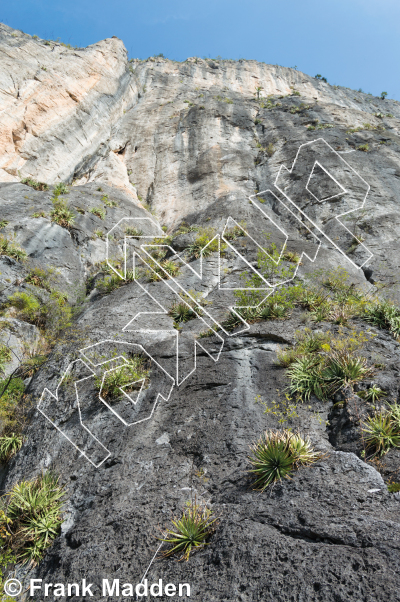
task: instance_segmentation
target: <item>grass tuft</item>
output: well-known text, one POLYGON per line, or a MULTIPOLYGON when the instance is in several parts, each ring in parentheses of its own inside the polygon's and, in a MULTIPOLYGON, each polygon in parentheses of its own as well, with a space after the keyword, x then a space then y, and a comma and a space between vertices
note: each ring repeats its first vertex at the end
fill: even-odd
POLYGON ((177 559, 180 561, 184 560, 188 561, 191 553, 202 548, 208 544, 208 540, 215 530, 217 518, 209 508, 202 504, 192 500, 184 510, 181 517, 172 519, 172 526, 166 530, 166 535, 160 540, 172 546, 168 550, 162 553, 162 557, 181 556, 177 559))

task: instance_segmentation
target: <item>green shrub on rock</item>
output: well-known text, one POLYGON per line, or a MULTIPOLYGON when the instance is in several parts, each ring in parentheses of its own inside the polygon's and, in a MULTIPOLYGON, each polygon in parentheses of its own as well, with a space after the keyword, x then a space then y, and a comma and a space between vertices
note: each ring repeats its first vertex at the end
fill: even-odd
POLYGON ((62 499, 64 492, 59 483, 59 479, 50 473, 45 473, 30 481, 22 481, 16 484, 8 494, 2 498, 2 507, 0 511, 0 540, 2 548, 11 551, 19 562, 35 564, 39 562, 46 550, 59 533, 62 521, 62 499))
POLYGON ((313 450, 310 440, 288 430, 282 431, 266 431, 255 444, 251 447, 251 454, 249 459, 253 467, 249 472, 255 475, 256 479, 254 483, 255 488, 263 491, 270 485, 285 478, 289 478, 295 469, 315 462, 322 454, 313 450))

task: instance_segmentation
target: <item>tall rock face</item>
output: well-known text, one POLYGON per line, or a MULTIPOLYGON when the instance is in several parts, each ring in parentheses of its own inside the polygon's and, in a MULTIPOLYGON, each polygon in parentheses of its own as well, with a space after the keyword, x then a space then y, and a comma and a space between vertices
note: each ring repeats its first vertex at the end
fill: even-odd
POLYGON ((400 103, 322 82, 292 69, 249 61, 187 59, 183 64, 159 57, 129 61, 123 43, 114 37, 83 49, 38 39, 0 25, 0 222, 1 340, 15 355, 3 369, 6 375, 26 364, 26 355, 46 355, 46 361, 24 379, 31 406, 24 428, 25 443, 2 471, 2 489, 9 492, 14 484, 52 469, 66 488, 62 531, 37 567, 16 566, 16 574, 24 583, 31 577, 54 583, 92 582, 95 600, 109 599, 102 589, 102 579, 120 579, 120 583, 190 583, 192 593, 181 598, 199 601, 391 601, 399 596, 400 498, 386 484, 400 481, 400 449, 393 447, 381 457, 365 448, 361 427, 375 411, 399 400, 398 314, 379 326, 350 311, 350 289, 369 305, 377 294, 399 304, 400 103), (349 376, 343 388, 321 400, 313 393, 305 404, 288 395, 289 377, 277 359, 284 348, 297 349, 300 336, 314 331, 325 336, 325 354, 340 340, 365 341, 361 353, 371 370, 355 385, 349 376), (300 431, 321 454, 319 460, 262 492, 254 490, 249 470, 249 447, 265 429, 300 431), (209 506, 220 519, 208 545, 182 563, 162 558, 161 532, 192 498, 209 506), (310 300, 298 299, 279 314, 286 293, 261 316, 248 310, 245 324, 229 310, 244 304, 240 292, 253 279, 246 305, 254 306, 279 283, 278 291, 288 291, 294 282, 312 291, 314 279, 325 279, 326 298, 333 306, 320 316, 310 300), (133 396, 121 391, 113 401, 102 392, 105 376, 124 365, 131 355, 144 357, 146 371, 133 396), (329 296, 341 267, 349 275, 344 302, 329 296), (267 244, 281 259, 275 270, 259 250, 267 244), (387 393, 374 404, 367 400, 372 385, 387 393), (189 312, 184 320, 174 311, 180 302, 189 312), (22 304, 21 293, 31 299, 30 309, 22 304))

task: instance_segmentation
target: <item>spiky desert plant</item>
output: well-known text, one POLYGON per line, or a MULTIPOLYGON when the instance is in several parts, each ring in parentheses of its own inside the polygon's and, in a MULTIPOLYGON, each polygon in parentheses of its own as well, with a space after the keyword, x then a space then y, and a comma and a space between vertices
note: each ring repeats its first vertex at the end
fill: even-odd
POLYGON ((251 454, 249 459, 253 467, 249 472, 255 475, 256 479, 254 483, 254 487, 263 491, 271 484, 285 478, 290 478, 293 468, 293 457, 290 448, 289 442, 287 438, 282 438, 279 433, 265 432, 260 438, 251 448, 251 454))
POLYGON ((76 216, 69 208, 67 202, 57 197, 53 202, 54 206, 50 213, 50 217, 51 221, 56 223, 62 227, 68 229, 70 229, 72 226, 76 216))
POLYGON ((374 402, 380 398, 386 396, 386 392, 375 385, 372 385, 365 393, 364 397, 366 400, 374 402))
POLYGON ((392 332, 392 333, 396 338, 400 337, 400 309, 393 304, 387 301, 378 301, 367 305, 364 309, 363 317, 367 321, 382 329, 386 329, 392 332))
POLYGON ((362 431, 364 436, 364 440, 367 446, 373 448, 381 455, 385 454, 391 447, 400 447, 400 431, 393 422, 390 412, 381 411, 371 416, 369 416, 362 426, 362 431))
POLYGON ((352 385, 357 382, 372 375, 373 373, 373 369, 367 366, 367 360, 364 358, 355 356, 350 352, 346 350, 335 350, 331 352, 329 359, 329 363, 323 374, 323 376, 326 381, 330 382, 334 389, 339 388, 343 386, 352 385))
POLYGON ((186 322, 192 319, 196 318, 196 314, 194 310, 189 306, 186 303, 180 302, 175 304, 171 307, 169 311, 169 315, 174 319, 174 322, 179 323, 186 322))
POLYGON ((396 403, 392 404, 389 404, 389 410, 392 422, 397 430, 400 432, 400 404, 396 403))
POLYGON ((15 243, 9 240, 5 236, 0 236, 0 255, 5 255, 13 258, 19 261, 24 260, 27 256, 27 252, 15 243))
POLYGON ((287 373, 291 381, 288 394, 298 396, 300 399, 309 400, 311 395, 313 394, 322 399, 327 399, 332 391, 332 385, 323 378, 321 360, 319 357, 309 356, 301 356, 294 360, 290 366, 287 373))
POLYGON ((309 438, 304 438, 298 433, 291 433, 287 431, 288 434, 286 435, 288 439, 290 451, 293 459, 293 464, 297 466, 297 467, 311 464, 317 460, 321 457, 321 453, 313 450, 312 444, 309 438))
POLYGON ((166 529, 166 535, 160 540, 172 546, 162 554, 164 558, 176 555, 180 555, 179 560, 188 560, 191 552, 201 548, 208 544, 208 540, 215 530, 216 524, 218 517, 215 517, 212 510, 194 500, 184 509, 181 517, 172 519, 172 527, 166 529))
POLYGON ((19 451, 23 443, 23 436, 20 434, 12 432, 10 435, 5 435, 0 438, 0 461, 6 462, 19 451))
POLYGON ((166 279, 170 276, 175 276, 179 274, 180 269, 177 264, 170 260, 165 260, 160 263, 160 267, 155 264, 152 266, 154 271, 149 271, 148 274, 149 280, 154 282, 158 281, 162 279, 166 279))
POLYGON ((14 551, 19 561, 35 564, 41 559, 46 549, 59 532, 62 521, 61 511, 64 492, 59 483, 59 478, 50 473, 45 473, 30 481, 23 481, 16 484, 7 496, 8 500, 5 509, 5 518, 10 521, 11 527, 7 528, 3 543, 14 551))

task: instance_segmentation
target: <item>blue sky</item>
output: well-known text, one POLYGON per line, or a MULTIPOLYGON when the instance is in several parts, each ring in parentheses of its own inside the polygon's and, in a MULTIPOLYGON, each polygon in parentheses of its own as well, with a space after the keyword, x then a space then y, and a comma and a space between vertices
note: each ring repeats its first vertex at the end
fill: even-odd
POLYGON ((294 67, 312 76, 320 72, 330 83, 362 90, 377 95, 386 90, 389 97, 400 100, 400 0, 254 0, 250 2, 234 0, 204 0, 197 2, 186 0, 68 0, 12 0, 0 6, 0 20, 10 26, 41 37, 55 39, 78 46, 86 46, 114 34, 122 39, 131 57, 143 58, 160 53, 171 59, 183 60, 190 56, 256 59, 268 63, 294 67))

